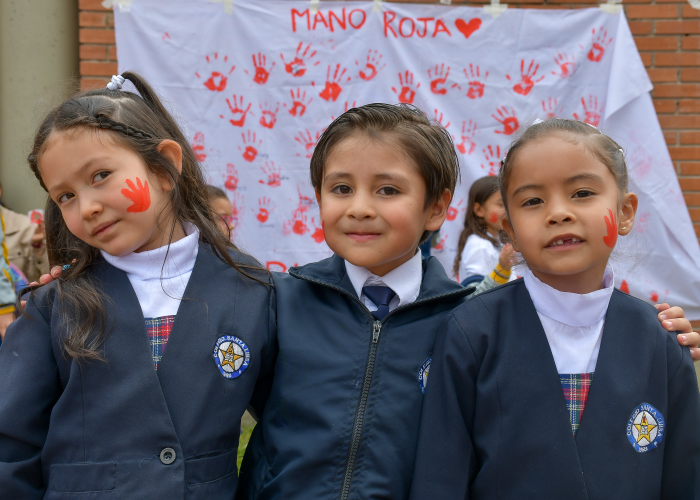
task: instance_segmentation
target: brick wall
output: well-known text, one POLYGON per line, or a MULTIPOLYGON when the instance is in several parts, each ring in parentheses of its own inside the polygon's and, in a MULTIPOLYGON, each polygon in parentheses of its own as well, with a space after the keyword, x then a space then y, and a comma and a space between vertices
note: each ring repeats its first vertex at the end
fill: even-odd
MULTIPOLYGON (((671 0, 656 0, 651 4, 643 0, 624 0, 623 4, 633 35, 654 87, 653 96, 654 102, 691 216, 695 225, 696 233, 700 238, 700 10, 693 9, 688 3, 671 0)), ((81 88, 103 87, 108 78, 117 72, 117 58, 112 11, 101 6, 101 0, 79 0, 79 26, 81 88)), ((553 0, 502 0, 513 7, 532 8, 578 8, 595 6, 598 2, 594 0, 574 3, 553 0)), ((488 3, 484 0, 467 2, 454 0, 453 4, 471 4, 488 3)), ((413 3, 434 3, 423 0, 402 0, 413 3)))

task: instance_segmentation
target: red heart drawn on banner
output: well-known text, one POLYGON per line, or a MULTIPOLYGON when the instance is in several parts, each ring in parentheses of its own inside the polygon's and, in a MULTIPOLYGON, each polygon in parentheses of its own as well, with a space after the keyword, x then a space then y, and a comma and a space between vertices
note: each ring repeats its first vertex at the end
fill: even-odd
POLYGON ((459 18, 455 21, 455 25, 460 32, 468 39, 471 35, 481 27, 482 21, 478 18, 474 18, 467 22, 459 18))

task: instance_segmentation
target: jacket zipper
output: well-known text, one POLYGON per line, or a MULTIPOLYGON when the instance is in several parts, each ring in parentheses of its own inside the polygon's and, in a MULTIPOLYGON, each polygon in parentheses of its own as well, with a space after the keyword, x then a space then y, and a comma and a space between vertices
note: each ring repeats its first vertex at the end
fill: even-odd
POLYGON ((339 500, 347 500, 349 496, 351 483, 354 472, 355 464, 362 436, 367 402, 371 386, 380 336, 382 327, 388 318, 400 311, 435 300, 450 296, 465 295, 470 288, 436 296, 418 301, 398 307, 387 314, 383 321, 376 320, 370 311, 358 298, 339 287, 320 281, 304 277, 293 273, 292 276, 333 289, 349 297, 361 306, 372 321, 372 341, 370 345, 366 367, 363 379, 362 390, 355 413, 347 462, 341 488, 339 500))

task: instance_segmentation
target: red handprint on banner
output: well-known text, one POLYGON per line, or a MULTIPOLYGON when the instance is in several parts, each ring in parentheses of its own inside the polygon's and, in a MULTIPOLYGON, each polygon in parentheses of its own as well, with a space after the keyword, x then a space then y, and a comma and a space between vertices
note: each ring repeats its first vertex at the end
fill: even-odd
MULTIPOLYGON (((203 85, 208 89, 212 91, 221 92, 226 89, 228 75, 230 75, 236 67, 228 64, 228 56, 225 55, 221 58, 219 58, 218 53, 214 53, 212 56, 208 55, 205 58, 207 65, 204 74, 210 75, 203 81, 203 85)), ((203 77, 196 71, 195 76, 200 79, 203 77)))
POLYGON ((277 113, 279 110, 279 103, 276 103, 274 111, 272 108, 272 105, 267 103, 260 104, 261 116, 259 122, 263 127, 271 129, 273 128, 276 122, 277 118, 277 113))
MULTIPOLYGON (((513 86, 513 90, 517 93, 525 96, 529 94, 535 84, 542 80, 545 76, 541 76, 538 80, 533 80, 535 77, 539 68, 539 64, 535 64, 534 58, 530 63, 527 70, 525 70, 524 59, 521 59, 520 71, 521 77, 520 81, 513 86)), ((510 75, 506 75, 507 80, 511 80, 510 75)))
POLYGON ((448 209, 446 216, 447 221, 452 221, 456 219, 460 211, 462 210, 461 205, 463 204, 464 200, 460 200, 458 204, 455 206, 450 206, 448 209))
POLYGON ((612 37, 608 38, 607 35, 607 31, 601 26, 596 35, 596 29, 592 28, 592 45, 587 55, 588 59, 594 62, 598 62, 602 60, 606 49, 612 41, 612 37))
MULTIPOLYGON (((588 104, 583 96, 581 100, 584 110, 584 116, 583 121, 597 128, 600 123, 604 107, 602 103, 599 105, 597 98, 597 96, 589 95, 588 104)), ((573 115, 576 120, 580 120, 578 114, 574 113, 573 115)))
POLYGON ((428 69, 428 74, 430 81, 431 79, 430 89, 434 94, 443 95, 447 93, 447 88, 444 87, 450 72, 450 67, 445 68, 445 64, 443 63, 439 65, 437 63, 434 69, 428 69))
MULTIPOLYGON (((306 73, 307 67, 307 63, 311 63, 311 59, 316 55, 316 50, 309 52, 312 44, 308 44, 305 49, 302 50, 303 46, 303 42, 300 42, 296 50, 294 58, 288 63, 286 61, 283 54, 279 54, 285 66, 285 71, 295 77, 301 77, 306 73)), ((313 65, 318 65, 321 61, 316 61, 313 65)))
POLYGON ((471 155, 475 148, 476 144, 474 138, 476 131, 477 124, 471 120, 469 120, 468 126, 466 121, 463 121, 462 129, 460 138, 461 140, 460 144, 455 145, 462 154, 467 154, 471 155))
POLYGON ((547 118, 555 118, 559 116, 561 112, 561 107, 558 108, 558 98, 549 97, 548 99, 541 101, 542 108, 547 118))
POLYGON ((249 162, 253 162, 257 156, 258 152, 258 149, 262 143, 262 139, 258 141, 256 137, 256 133, 249 130, 248 129, 247 133, 242 133, 243 144, 244 148, 238 147, 241 152, 244 159, 249 162))
POLYGON ((202 131, 196 133, 194 137, 191 145, 197 161, 202 162, 206 160, 207 156, 205 149, 205 137, 202 131))
MULTIPOLYGON (((258 198, 258 210, 256 214, 256 219, 261 223, 265 223, 269 219, 270 213, 275 209, 270 199, 266 197, 258 198)), ((255 210, 252 211, 255 213, 255 210)))
POLYGON ((323 225, 323 221, 321 224, 321 228, 316 226, 314 218, 312 218, 312 224, 314 228, 314 232, 311 235, 315 242, 320 244, 321 243, 326 240, 325 239, 325 235, 323 225))
POLYGON ((483 151, 485 159, 485 165, 483 162, 481 166, 486 171, 489 176, 496 176, 500 168, 501 157, 500 146, 494 146, 488 145, 483 151))
POLYGON ((484 94, 485 82, 489 74, 487 70, 482 77, 479 65, 474 65, 470 63, 468 71, 465 67, 463 71, 468 80, 469 88, 466 95, 471 99, 481 98, 484 94))
POLYGON ((517 131, 519 127, 519 123, 513 108, 507 109, 506 106, 502 106, 496 110, 498 115, 492 114, 493 118, 503 125, 503 130, 496 130, 495 133, 501 134, 510 135, 517 131))
MULTIPOLYGON (((350 76, 344 79, 345 73, 348 71, 339 64, 336 64, 332 78, 331 75, 332 65, 329 65, 327 71, 327 76, 324 89, 318 94, 321 98, 327 101, 336 101, 342 90, 341 84, 347 83, 350 79, 350 76)), ((312 85, 316 85, 315 84, 312 80, 312 85)))
POLYGON ((305 128, 305 131, 300 131, 295 138, 298 143, 304 147, 305 151, 305 155, 307 158, 311 158, 313 151, 318 140, 321 134, 317 132, 314 138, 309 130, 305 128))
POLYGON ((449 235, 443 235, 445 236, 441 237, 437 244, 433 247, 433 250, 440 251, 444 250, 446 241, 448 239, 449 235))
POLYGON ((564 79, 571 77, 574 73, 576 69, 575 59, 574 55, 567 53, 558 52, 554 59, 555 62, 559 68, 559 72, 553 71, 552 70, 552 74, 559 76, 564 79))
MULTIPOLYGON (((227 97, 226 101, 233 117, 228 121, 234 126, 243 127, 245 123, 246 116, 250 110, 252 103, 248 103, 248 106, 243 110, 244 103, 244 99, 241 95, 239 99, 235 94, 232 99, 233 103, 227 97)), ((223 118, 223 114, 219 116, 223 118)))
MULTIPOLYGON (((254 82, 261 85, 265 84, 268 80, 271 71, 275 64, 274 61, 268 69, 267 65, 266 56, 261 53, 257 53, 257 59, 255 54, 252 55, 253 64, 255 69, 253 77, 254 82)), ((249 74, 247 70, 244 70, 246 74, 249 74)))
MULTIPOLYGON (((306 98, 306 93, 305 89, 302 93, 300 88, 296 88, 296 96, 293 90, 290 90, 290 94, 292 99, 292 105, 288 109, 289 113, 293 116, 303 116, 305 112, 307 107, 313 99, 309 97, 308 101, 304 102, 306 98)), ((287 107, 286 102, 283 106, 287 107)))
MULTIPOLYGON (((359 77, 366 81, 372 80, 377 75, 380 70, 386 66, 386 63, 382 64, 382 54, 379 54, 377 50, 369 49, 365 64, 359 72, 359 77)), ((360 67, 360 63, 356 59, 356 65, 360 67)))
POLYGON ((439 109, 434 109, 434 121, 435 121, 441 125, 446 129, 450 126, 451 122, 448 121, 446 125, 443 123, 444 119, 443 117, 443 113, 438 110, 439 109))
POLYGON ((239 192, 235 192, 232 199, 232 214, 231 219, 234 223, 234 227, 237 228, 242 221, 244 210, 244 196, 239 192))
POLYGON ((398 95, 398 100, 402 103, 412 104, 416 95, 416 91, 420 86, 420 81, 414 88, 414 77, 413 73, 407 70, 403 75, 399 72, 400 91, 397 91, 395 87, 391 87, 393 92, 398 95))
POLYGON ((309 232, 307 224, 308 217, 302 212, 295 210, 293 214, 292 219, 284 222, 283 227, 283 234, 287 235, 293 232, 298 235, 303 235, 309 232))
POLYGON ((267 178, 259 180, 259 183, 268 185, 270 187, 279 187, 281 184, 281 167, 275 165, 273 161, 265 162, 265 164, 262 168, 262 172, 267 178))
POLYGON ((299 186, 297 186, 299 201, 296 209, 300 212, 305 212, 314 205, 314 199, 308 196, 302 194, 301 190, 299 186))
POLYGON ((227 163, 226 168, 227 169, 225 177, 224 185, 227 190, 232 191, 236 191, 239 179, 238 173, 233 163, 227 163))

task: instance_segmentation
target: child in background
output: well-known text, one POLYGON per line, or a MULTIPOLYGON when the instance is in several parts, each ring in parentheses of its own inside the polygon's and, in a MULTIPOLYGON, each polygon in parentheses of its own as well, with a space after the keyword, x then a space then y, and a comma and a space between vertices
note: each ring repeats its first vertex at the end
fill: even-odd
POLYGON ((496 177, 488 176, 476 180, 472 185, 469 192, 468 205, 463 228, 459 238, 457 254, 454 262, 453 273, 459 277, 463 286, 474 286, 483 281, 488 287, 480 287, 479 292, 505 283, 513 279, 511 268, 516 255, 509 243, 502 245, 499 239, 499 233, 502 229, 501 220, 504 213, 504 208, 496 177))
POLYGON ((207 185, 206 187, 208 198, 213 210, 218 214, 219 218, 217 223, 221 231, 231 239, 234 230, 233 211, 232 205, 226 193, 221 189, 212 185, 207 185))
POLYGON ((2 498, 25 499, 107 496, 113 498, 182 498, 231 499, 237 487, 236 459, 241 417, 249 403, 259 412, 265 402, 264 377, 272 372, 275 353, 274 293, 266 274, 253 259, 239 252, 218 228, 219 216, 210 209, 202 173, 190 145, 148 84, 135 73, 114 77, 106 89, 87 91, 69 99, 49 113, 38 130, 28 162, 47 194, 46 229, 52 262, 73 262, 56 282, 30 292, 24 312, 9 328, 0 352, 0 488, 2 498), (140 95, 120 90, 125 78, 133 83, 140 95))
POLYGON ((659 326, 653 307, 614 288, 614 274, 607 262, 618 238, 632 231, 638 196, 627 191, 627 173, 622 148, 592 126, 572 120, 551 119, 530 127, 509 151, 500 171, 500 186, 507 213, 502 225, 528 265, 524 278, 482 294, 449 314, 437 337, 430 385, 427 391, 411 498, 420 499, 564 498, 569 499, 695 499, 700 497, 700 437, 695 430, 700 419, 700 396, 690 354, 659 326))

